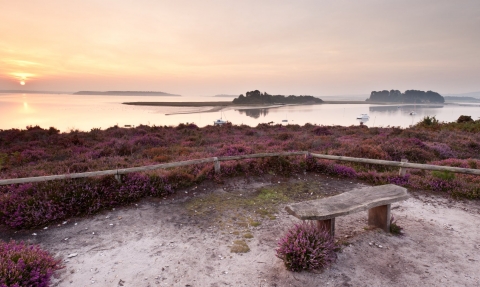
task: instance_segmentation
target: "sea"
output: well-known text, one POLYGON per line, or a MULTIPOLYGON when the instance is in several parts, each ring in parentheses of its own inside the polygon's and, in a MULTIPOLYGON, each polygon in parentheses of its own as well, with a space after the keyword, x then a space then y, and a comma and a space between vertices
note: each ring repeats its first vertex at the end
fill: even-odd
MULTIPOLYGON (((258 107, 228 107, 218 111, 208 107, 137 106, 121 104, 125 102, 185 102, 232 101, 234 97, 192 96, 122 96, 100 95, 44 94, 20 94, 2 93, 0 97, 0 129, 24 129, 28 126, 39 126, 43 128, 55 127, 62 132, 68 132, 73 130, 88 131, 94 128, 104 129, 117 125, 121 127, 134 127, 139 125, 160 126, 176 126, 181 123, 193 123, 200 127, 212 125, 218 118, 236 125, 246 125, 254 127, 261 123, 282 124, 294 124, 303 125, 307 123, 328 126, 332 125, 349 126, 363 124, 369 127, 383 127, 392 126, 405 128, 414 125, 427 116, 433 117, 442 122, 449 122, 456 121, 460 115, 470 116, 475 120, 480 118, 480 103, 457 103, 416 105, 410 104, 387 105, 369 104, 355 104, 285 105, 258 107), (362 114, 367 114, 369 119, 356 119, 362 114)), ((335 97, 319 97, 327 101, 352 101, 365 100, 367 96, 361 98, 357 97, 335 97)))

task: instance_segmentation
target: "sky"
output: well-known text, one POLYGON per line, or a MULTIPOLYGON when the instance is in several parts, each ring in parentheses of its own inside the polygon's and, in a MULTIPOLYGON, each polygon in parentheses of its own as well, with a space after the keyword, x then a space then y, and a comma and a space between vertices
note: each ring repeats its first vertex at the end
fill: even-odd
POLYGON ((269 0, 168 1, 154 0, 41 0, 0 0, 0 90, 15 89, 62 91, 95 90, 99 91, 114 90, 159 91, 188 96, 226 94, 238 95, 256 89, 272 94, 321 96, 369 94, 372 90, 397 89, 403 91, 408 89, 431 90, 441 93, 464 93, 480 90, 480 1, 422 0, 303 1, 269 0))

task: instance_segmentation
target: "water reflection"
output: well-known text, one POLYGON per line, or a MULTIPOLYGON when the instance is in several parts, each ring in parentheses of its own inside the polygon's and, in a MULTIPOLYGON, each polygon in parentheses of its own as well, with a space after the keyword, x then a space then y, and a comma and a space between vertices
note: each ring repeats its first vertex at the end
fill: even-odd
MULTIPOLYGON (((189 111, 189 107, 133 106, 122 105, 121 102, 138 101, 151 101, 152 97, 77 96, 67 95, 41 94, 25 96, 14 94, 0 94, 0 129, 23 128, 32 125, 39 125, 45 128, 52 126, 63 131, 68 131, 73 128, 85 131, 95 128, 100 128, 104 129, 112 126, 139 125, 175 126, 180 123, 193 122, 200 127, 211 125, 220 117, 220 112, 210 112, 186 114, 181 112, 189 111)), ((303 125, 307 123, 322 125, 335 125, 348 126, 362 124, 370 127, 387 126, 396 126, 407 127, 416 123, 426 116, 434 116, 440 121, 451 122, 457 120, 460 115, 468 115, 475 119, 480 118, 480 110, 478 106, 440 105, 389 105, 351 104, 325 104, 317 105, 280 106, 271 108, 261 107, 250 109, 232 108, 223 110, 223 119, 238 125, 256 126, 261 122, 271 122, 275 124, 294 124, 303 125), (359 114, 369 114, 371 119, 356 120, 359 114), (415 111, 417 115, 410 115, 410 111, 415 111)), ((211 101, 211 98, 193 98, 184 97, 183 101, 211 101)), ((161 100, 156 98, 152 101, 177 101, 179 97, 162 97, 161 100)))
POLYGON ((361 119, 357 119, 361 125, 362 124, 363 124, 369 121, 369 118, 362 118, 361 119))
POLYGON ((405 112, 409 113, 412 111, 424 109, 437 109, 445 107, 442 105, 403 105, 385 106, 381 105, 383 106, 370 106, 369 109, 370 112, 383 113, 388 113, 388 114, 400 112, 405 113, 405 112))
POLYGON ((245 114, 246 116, 251 117, 256 119, 262 116, 264 117, 268 115, 270 109, 264 108, 261 109, 239 109, 235 111, 237 111, 241 114, 245 114))

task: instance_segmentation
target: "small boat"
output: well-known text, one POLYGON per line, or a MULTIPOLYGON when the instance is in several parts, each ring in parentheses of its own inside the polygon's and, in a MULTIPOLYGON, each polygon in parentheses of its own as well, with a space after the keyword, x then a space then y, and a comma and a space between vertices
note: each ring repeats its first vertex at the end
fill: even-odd
POLYGON ((288 122, 288 119, 284 119, 284 120, 281 121, 283 122, 288 122))
POLYGON ((214 125, 222 125, 227 123, 227 122, 221 119, 216 119, 218 120, 214 121, 214 125))
POLYGON ((227 123, 228 122, 223 120, 223 115, 222 111, 220 111, 221 115, 221 118, 216 120, 215 122, 214 120, 214 126, 218 125, 222 125, 227 123))
POLYGON ((416 115, 416 112, 414 111, 412 111, 408 114, 411 115, 416 115))
POLYGON ((361 115, 356 118, 358 119, 369 119, 369 115, 367 114, 361 114, 361 115))

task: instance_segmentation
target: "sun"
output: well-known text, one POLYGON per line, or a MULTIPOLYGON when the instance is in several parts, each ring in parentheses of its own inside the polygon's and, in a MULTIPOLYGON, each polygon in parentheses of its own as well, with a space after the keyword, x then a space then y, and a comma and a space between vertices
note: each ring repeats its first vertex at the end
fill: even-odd
POLYGON ((20 81, 20 83, 22 86, 25 85, 25 81, 20 81))

